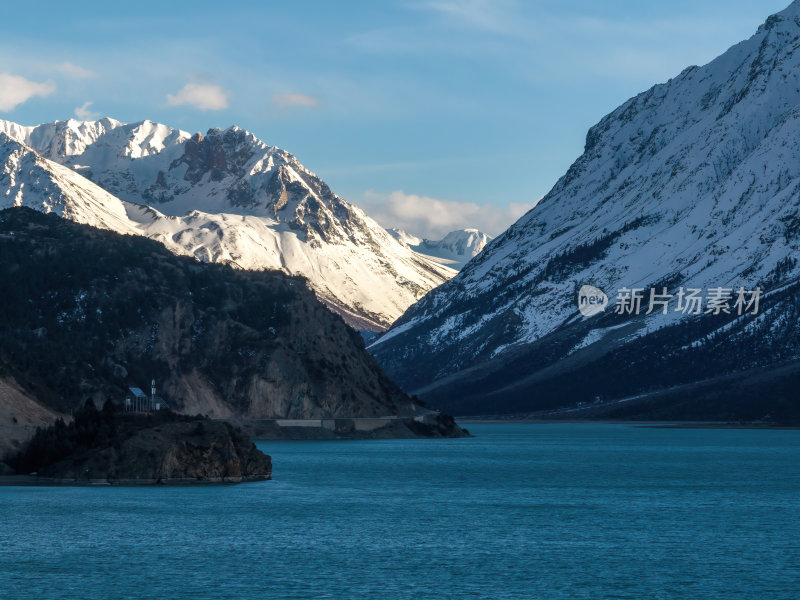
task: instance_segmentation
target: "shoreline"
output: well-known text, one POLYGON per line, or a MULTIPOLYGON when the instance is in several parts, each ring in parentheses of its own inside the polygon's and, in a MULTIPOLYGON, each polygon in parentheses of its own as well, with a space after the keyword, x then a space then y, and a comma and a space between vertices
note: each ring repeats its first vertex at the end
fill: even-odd
POLYGON ((28 475, 9 475, 0 477, 0 487, 20 486, 25 487, 136 487, 153 486, 199 486, 232 485, 272 480, 271 476, 227 477, 203 479, 184 478, 166 479, 77 479, 67 479, 28 475))
POLYGON ((627 425, 642 428, 708 429, 742 429, 765 430, 800 430, 800 425, 787 425, 767 423, 734 423, 718 421, 642 421, 620 420, 590 419, 552 419, 530 418, 466 417, 456 417, 457 422, 466 425, 500 425, 529 424, 536 425, 559 424, 600 424, 627 425))

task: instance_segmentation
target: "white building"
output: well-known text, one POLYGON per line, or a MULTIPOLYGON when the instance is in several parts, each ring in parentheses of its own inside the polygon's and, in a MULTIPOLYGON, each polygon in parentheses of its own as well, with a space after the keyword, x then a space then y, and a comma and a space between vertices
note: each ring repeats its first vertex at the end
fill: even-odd
POLYGON ((124 408, 126 412, 148 413, 168 408, 166 404, 161 397, 156 396, 156 387, 154 378, 151 383, 151 395, 147 396, 143 390, 137 387, 129 387, 124 402, 124 408))

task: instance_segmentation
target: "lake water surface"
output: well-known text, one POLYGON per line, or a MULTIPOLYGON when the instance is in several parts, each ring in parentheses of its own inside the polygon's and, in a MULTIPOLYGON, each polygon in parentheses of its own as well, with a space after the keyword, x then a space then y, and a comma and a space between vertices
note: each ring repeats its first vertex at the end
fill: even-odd
POLYGON ((123 488, 0 488, 0 597, 4 599, 107 599, 111 598, 264 599, 272 598, 403 599, 718 599, 800 599, 800 431, 665 429, 595 424, 513 425, 475 425, 473 439, 316 442, 263 442, 258 445, 273 457, 274 481, 232 486, 123 488))

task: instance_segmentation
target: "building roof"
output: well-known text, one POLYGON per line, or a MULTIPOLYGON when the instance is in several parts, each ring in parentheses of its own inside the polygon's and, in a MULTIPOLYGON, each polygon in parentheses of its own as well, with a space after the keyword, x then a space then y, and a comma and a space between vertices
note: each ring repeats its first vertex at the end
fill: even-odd
POLYGON ((135 397, 147 397, 147 396, 140 388, 136 387, 130 387, 129 390, 135 397))

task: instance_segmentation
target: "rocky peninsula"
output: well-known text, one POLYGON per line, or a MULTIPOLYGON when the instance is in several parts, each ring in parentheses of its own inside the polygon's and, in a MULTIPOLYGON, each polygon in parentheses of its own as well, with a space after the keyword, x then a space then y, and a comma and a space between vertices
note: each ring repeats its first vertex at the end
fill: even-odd
POLYGON ((133 414, 117 412, 109 403, 100 411, 89 401, 68 425, 60 419, 51 427, 39 429, 26 448, 7 460, 6 474, 17 473, 10 483, 18 482, 22 475, 28 484, 35 480, 44 484, 114 484, 118 485, 157 484, 232 483, 271 479, 271 458, 260 451, 241 430, 228 423, 199 416, 180 415, 166 411, 150 414, 133 414))

